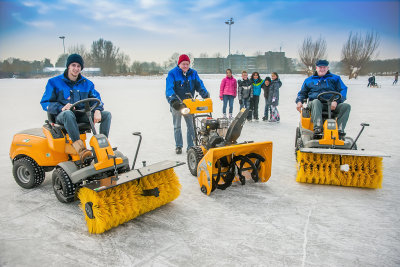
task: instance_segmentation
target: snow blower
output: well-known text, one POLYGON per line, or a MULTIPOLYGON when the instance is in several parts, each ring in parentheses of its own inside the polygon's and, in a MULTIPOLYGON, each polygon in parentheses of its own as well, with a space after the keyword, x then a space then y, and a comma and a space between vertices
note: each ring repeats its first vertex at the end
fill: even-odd
POLYGON ((112 148, 106 136, 97 133, 93 123, 92 112, 100 103, 99 99, 89 98, 74 103, 70 108, 75 112, 85 113, 89 120, 90 124, 78 123, 80 138, 85 144, 86 133, 92 131, 93 135, 89 142, 94 156, 87 158, 85 162, 81 162, 79 156, 73 148, 71 140, 64 127, 55 123, 54 115, 48 113, 48 119, 42 128, 29 129, 16 134, 14 136, 10 151, 10 155, 13 165, 13 174, 16 181, 21 187, 28 189, 38 186, 45 180, 45 173, 54 170, 52 176, 52 185, 56 196, 59 201, 64 203, 73 202, 76 198, 80 199, 89 232, 99 234, 128 221, 142 214, 157 208, 170 202, 177 198, 180 193, 180 184, 173 168, 185 163, 167 160, 147 166, 143 161, 143 168, 135 169, 134 168, 142 137, 138 131, 132 134, 140 137, 132 167, 130 168, 128 158, 115 148, 112 148), (75 110, 74 107, 82 103, 86 106, 83 110, 75 110))
POLYGON ((240 143, 236 142, 240 134, 247 117, 249 110, 243 108, 229 126, 229 120, 226 118, 213 119, 211 115, 212 109, 212 102, 210 98, 202 100, 190 98, 183 100, 183 105, 182 114, 193 114, 193 122, 195 126, 195 146, 188 150, 187 159, 189 169, 192 175, 197 176, 201 191, 205 194, 209 195, 216 189, 224 190, 230 186, 236 181, 244 185, 248 179, 257 182, 267 182, 271 175, 272 153, 272 142, 268 141, 255 143, 251 141, 240 143))
POLYGON ((295 151, 298 169, 296 181, 306 183, 322 184, 346 186, 373 188, 381 188, 383 175, 382 170, 382 157, 387 157, 388 155, 378 152, 370 152, 362 150, 357 150, 356 142, 366 126, 370 125, 366 123, 361 123, 362 128, 354 141, 351 137, 340 138, 338 128, 337 122, 332 113, 331 108, 331 103, 338 100, 342 97, 340 93, 331 91, 318 94, 318 99, 325 105, 326 109, 322 111, 323 125, 323 133, 319 135, 314 134, 310 108, 304 103, 300 118, 300 123, 296 130, 295 147, 295 151), (329 99, 324 98, 328 95, 329 99))

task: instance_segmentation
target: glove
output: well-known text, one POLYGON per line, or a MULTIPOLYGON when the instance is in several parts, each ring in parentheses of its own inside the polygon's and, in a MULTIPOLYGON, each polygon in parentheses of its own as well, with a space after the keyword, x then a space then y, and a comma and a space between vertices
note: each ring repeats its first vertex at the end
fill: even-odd
POLYGON ((272 97, 272 102, 273 104, 276 100, 275 96, 273 99, 272 97))
POLYGON ((175 110, 179 111, 181 107, 181 104, 179 100, 176 99, 171 101, 171 105, 175 110))
POLYGON ((223 98, 224 97, 220 96, 220 100, 223 100, 223 98))
POLYGON ((239 104, 242 105, 243 103, 243 101, 241 100, 239 100, 239 104))

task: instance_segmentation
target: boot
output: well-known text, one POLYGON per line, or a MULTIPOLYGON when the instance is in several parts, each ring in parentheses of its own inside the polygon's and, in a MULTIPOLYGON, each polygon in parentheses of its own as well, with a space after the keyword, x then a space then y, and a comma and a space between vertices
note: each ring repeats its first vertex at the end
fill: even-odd
POLYGON ((84 163, 87 158, 92 156, 92 152, 87 149, 86 148, 82 140, 78 140, 74 142, 73 143, 72 145, 79 155, 80 157, 81 162, 84 163))

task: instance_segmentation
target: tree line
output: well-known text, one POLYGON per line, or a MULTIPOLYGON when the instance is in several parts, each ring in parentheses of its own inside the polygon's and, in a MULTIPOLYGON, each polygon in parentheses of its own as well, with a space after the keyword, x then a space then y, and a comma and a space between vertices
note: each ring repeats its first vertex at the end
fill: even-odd
MULTIPOLYGON (((21 77, 44 76, 43 69, 46 67, 65 67, 66 60, 69 54, 75 53, 79 54, 83 57, 85 64, 85 68, 95 67, 100 68, 102 75, 154 75, 161 74, 175 66, 180 53, 175 52, 163 63, 134 61, 130 63, 130 57, 123 52, 110 41, 101 38, 93 42, 89 50, 86 49, 84 45, 76 45, 68 48, 68 53, 60 55, 54 66, 47 57, 41 61, 27 61, 16 58, 10 58, 0 62, 0 78, 12 77, 15 75, 21 77)), ((382 60, 372 60, 376 54, 380 42, 379 35, 375 32, 370 31, 364 35, 350 32, 348 39, 343 45, 341 53, 341 61, 335 65, 340 66, 340 72, 350 76, 348 78, 354 78, 361 74, 364 75, 371 73, 378 74, 388 74, 399 71, 400 64, 399 63, 400 59, 382 60)), ((312 75, 317 59, 327 58, 327 42, 321 37, 314 41, 308 36, 304 40, 298 51, 299 57, 305 71, 308 75, 312 75)), ((208 57, 208 53, 201 53, 199 57, 208 57)), ((222 57, 221 53, 216 53, 214 57, 222 57)), ((192 53, 187 53, 190 58, 193 59, 192 53)))

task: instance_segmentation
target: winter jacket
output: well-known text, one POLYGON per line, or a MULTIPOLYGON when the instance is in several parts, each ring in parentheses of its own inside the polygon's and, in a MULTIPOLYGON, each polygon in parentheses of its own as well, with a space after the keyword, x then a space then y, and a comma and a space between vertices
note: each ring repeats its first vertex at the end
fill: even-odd
POLYGON ((282 83, 279 78, 276 79, 271 81, 269 93, 268 98, 268 102, 274 106, 278 106, 279 104, 279 89, 282 85, 282 83))
POLYGON ((182 69, 177 66, 169 72, 166 81, 166 97, 169 104, 173 100, 177 100, 181 99, 181 100, 193 97, 195 97, 195 91, 199 92, 202 98, 208 98, 209 94, 204 85, 202 81, 199 77, 196 71, 190 68, 184 76, 182 69), (189 92, 191 96, 186 95, 189 92))
MULTIPOLYGON (((75 83, 67 78, 67 70, 62 74, 52 78, 48 80, 45 91, 40 102, 42 109, 51 113, 51 114, 58 115, 63 107, 68 103, 72 104, 80 100, 90 98, 96 98, 101 101, 100 95, 95 89, 94 85, 91 81, 79 74, 77 81, 75 83)), ((102 101, 101 104, 95 109, 100 111, 104 110, 102 101)), ((81 104, 76 107, 76 109, 84 109, 84 104, 81 104)))
POLYGON ((252 82, 248 79, 244 80, 238 80, 238 99, 241 100, 251 98, 253 97, 253 87, 252 82))
POLYGON ((235 78, 231 77, 225 77, 221 82, 220 89, 220 93, 219 95, 221 99, 223 96, 224 95, 230 95, 236 97, 237 93, 237 83, 235 78))
POLYGON ((342 95, 341 99, 336 102, 341 103, 346 100, 347 90, 347 86, 345 86, 343 82, 340 77, 340 76, 332 74, 328 71, 326 75, 319 77, 316 71, 313 76, 308 77, 304 82, 301 89, 298 93, 296 100, 296 103, 301 102, 305 99, 309 99, 309 101, 316 99, 319 94, 325 92, 330 91, 334 91, 338 92, 342 95))
MULTIPOLYGON (((270 83, 267 87, 264 82, 261 87, 263 89, 264 93, 264 98, 268 99, 267 100, 268 102, 269 94, 271 85, 270 83)), ((267 103, 270 104, 272 103, 267 103)))
POLYGON ((255 96, 259 96, 261 93, 261 85, 263 84, 263 80, 259 79, 258 78, 255 82, 255 80, 251 79, 251 80, 253 84, 253 93, 255 96))

